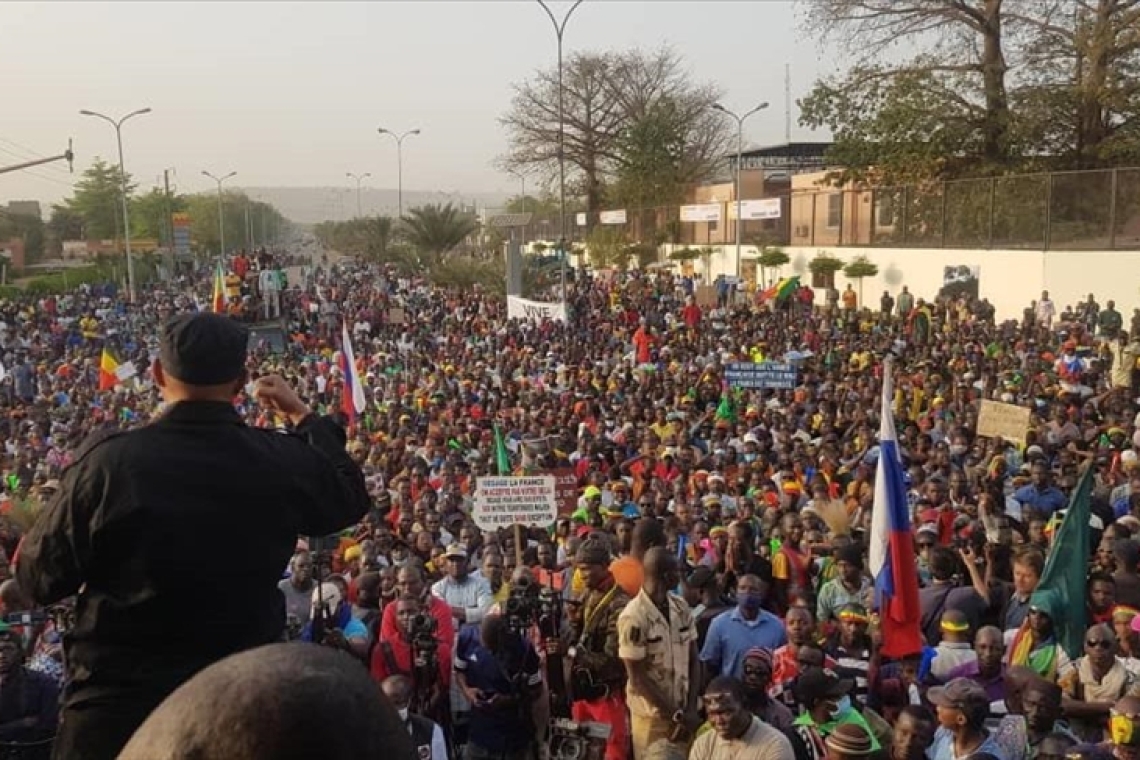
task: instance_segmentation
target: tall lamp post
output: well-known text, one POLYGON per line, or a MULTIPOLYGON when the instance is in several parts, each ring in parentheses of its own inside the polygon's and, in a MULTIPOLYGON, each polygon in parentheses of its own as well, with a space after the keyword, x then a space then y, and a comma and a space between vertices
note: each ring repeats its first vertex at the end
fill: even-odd
POLYGON ((121 129, 124 123, 133 117, 150 113, 151 109, 147 107, 129 113, 117 120, 100 113, 82 109, 79 114, 101 119, 112 125, 115 130, 118 150, 124 231, 125 252, 127 261, 128 297, 130 302, 134 303, 136 294, 135 281, 131 244, 127 187, 121 129))
POLYGON ((217 198, 219 222, 219 254, 220 258, 224 258, 225 254, 223 194, 222 185, 225 180, 236 176, 236 171, 232 171, 222 177, 218 177, 207 171, 203 170, 202 174, 215 181, 217 185, 217 198))
POLYGON ((740 185, 743 142, 743 125, 745 120, 768 107, 768 102, 761 102, 758 106, 740 116, 718 103, 712 104, 714 109, 723 113, 736 121, 738 128, 738 135, 734 183, 734 194, 736 210, 735 229, 736 259, 735 273, 738 281, 741 275, 741 239, 742 229, 741 206, 741 190, 740 185))
POLYGON ((402 211, 403 207, 402 196, 402 144, 405 138, 412 135, 419 135, 422 131, 417 128, 398 134, 385 128, 379 127, 377 132, 382 135, 391 135, 396 142, 397 148, 398 170, 398 216, 402 219, 402 211))
POLYGON ((356 174, 351 172, 347 172, 345 177, 356 180, 356 196, 357 218, 362 218, 361 195, 361 184, 363 180, 372 176, 370 173, 356 174))
POLYGON ((544 0, 537 0, 549 18, 554 28, 557 42, 558 72, 558 120, 559 124, 558 145, 558 153, 560 188, 559 200, 560 214, 560 239, 559 243, 560 259, 561 294, 564 303, 566 298, 566 229, 564 145, 565 139, 564 102, 563 73, 563 41, 565 29, 573 13, 584 0, 576 0, 566 13, 560 23, 544 0))

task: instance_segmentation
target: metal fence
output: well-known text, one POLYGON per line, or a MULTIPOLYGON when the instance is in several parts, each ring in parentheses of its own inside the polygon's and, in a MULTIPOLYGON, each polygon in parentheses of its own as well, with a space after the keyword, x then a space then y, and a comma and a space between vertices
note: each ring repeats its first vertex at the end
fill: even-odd
POLYGON ((1140 250, 1140 168, 1114 169, 1033 174, 959 180, 910 186, 793 192, 790 202, 790 246, 877 246, 890 247, 1064 250, 1140 250))
MULTIPOLYGON (((608 234, 627 243, 666 243, 696 247, 735 243, 735 209, 732 201, 717 203, 721 208, 719 221, 701 222, 681 221, 681 206, 666 206, 638 209, 625 209, 624 222, 613 223, 609 212, 569 213, 566 219, 566 239, 572 242, 584 242, 595 234, 608 234)), ((790 197, 783 196, 780 218, 760 220, 741 220, 741 241, 747 243, 786 245, 790 240, 789 221, 790 197)), ((534 214, 527 225, 514 229, 518 240, 527 243, 540 241, 549 243, 559 240, 561 233, 558 214, 547 216, 534 214)))
MULTIPOLYGON (((1140 250, 1140 167, 1100 170, 1044 173, 958 180, 906 186, 851 189, 794 190, 773 197, 781 198, 781 216, 776 219, 742 221, 741 242, 762 245, 1065 250, 1140 250)), ((565 230, 568 241, 581 243, 600 230, 627 243, 667 243, 696 247, 736 243, 734 202, 722 201, 719 221, 681 222, 681 206, 624 210, 624 222, 610 224, 615 215, 608 211, 567 214, 565 230)), ((513 231, 522 242, 557 242, 562 230, 558 215, 533 215, 529 224, 513 231)))

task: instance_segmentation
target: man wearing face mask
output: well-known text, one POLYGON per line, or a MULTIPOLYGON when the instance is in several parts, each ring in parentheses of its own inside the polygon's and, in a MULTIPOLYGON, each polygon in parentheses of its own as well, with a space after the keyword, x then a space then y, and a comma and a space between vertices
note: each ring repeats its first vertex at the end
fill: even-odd
POLYGON ((403 675, 393 675, 385 679, 381 685, 382 690, 391 702, 412 738, 419 760, 447 760, 447 750, 443 732, 439 724, 423 716, 410 713, 409 706, 412 695, 412 681, 403 675))
POLYGON ((743 575, 737 583, 737 607, 715 618, 710 625, 700 656, 707 681, 717 674, 742 679, 745 655, 754 647, 772 651, 787 643, 787 636, 784 625, 778 617, 762 609, 764 588, 760 579, 753 575, 743 575))
POLYGON ((371 507, 362 473, 345 451, 345 433, 337 424, 314 414, 279 376, 259 377, 251 393, 258 403, 291 425, 292 433, 246 427, 234 408, 234 399, 246 386, 247 328, 225 317, 206 312, 176 316, 165 324, 151 374, 167 406, 155 422, 128 432, 102 431, 86 440, 63 475, 60 490, 25 539, 17 572, 18 585, 42 606, 78 593, 77 620, 64 645, 72 679, 65 695, 54 757, 72 760, 102 760, 116 757, 137 727, 163 699, 200 670, 236 652, 282 640, 286 622, 285 603, 277 584, 301 534, 323 536, 356 524, 371 507), (207 610, 187 631, 186 610, 207 610), (227 562, 202 562, 204 545, 227 562))

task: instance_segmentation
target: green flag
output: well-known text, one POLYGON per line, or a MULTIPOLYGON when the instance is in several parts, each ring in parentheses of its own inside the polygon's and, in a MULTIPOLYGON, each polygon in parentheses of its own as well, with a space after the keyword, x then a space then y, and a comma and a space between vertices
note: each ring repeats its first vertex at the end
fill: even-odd
POLYGON ((1063 611, 1061 615, 1053 614, 1053 624, 1057 641, 1074 661, 1084 653, 1083 643, 1086 630, 1086 582, 1090 551, 1090 505, 1093 480, 1093 468, 1087 465, 1071 497, 1066 514, 1054 535, 1052 545, 1044 567, 1040 581, 1031 599, 1031 605, 1063 611))
POLYGON ((494 425, 494 438, 495 460, 499 476, 510 475, 512 470, 508 451, 501 433, 498 426, 494 425))

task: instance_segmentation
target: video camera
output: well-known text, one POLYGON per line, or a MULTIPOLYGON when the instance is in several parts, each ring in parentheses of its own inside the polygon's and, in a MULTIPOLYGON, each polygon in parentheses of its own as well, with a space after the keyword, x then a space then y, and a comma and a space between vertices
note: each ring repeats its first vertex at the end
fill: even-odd
POLYGON ((535 591, 533 586, 523 585, 512 588, 505 605, 505 612, 508 628, 512 631, 518 633, 524 632, 532 626, 538 626, 544 638, 557 636, 560 628, 562 611, 562 600, 558 592, 549 587, 542 587, 535 591))
POLYGON ((409 634, 409 638, 413 649, 416 667, 426 667, 433 661, 438 648, 438 643, 436 639, 437 623, 434 617, 426 613, 419 613, 412 618, 409 634))
POLYGON ((550 723, 551 729, 549 743, 549 757, 553 760, 603 760, 608 739, 612 729, 608 724, 592 722, 582 723, 565 719, 555 719, 550 723))

